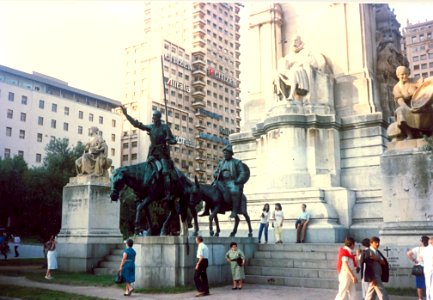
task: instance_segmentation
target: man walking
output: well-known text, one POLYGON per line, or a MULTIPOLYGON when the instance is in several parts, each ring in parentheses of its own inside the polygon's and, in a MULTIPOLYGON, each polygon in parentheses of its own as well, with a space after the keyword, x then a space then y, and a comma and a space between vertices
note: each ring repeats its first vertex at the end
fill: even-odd
POLYGON ((207 246, 204 244, 202 236, 196 236, 196 244, 198 245, 197 252, 197 258, 198 260, 195 266, 194 281, 198 294, 196 294, 196 297, 200 297, 204 296, 209 295, 209 288, 207 275, 206 270, 208 266, 209 251, 207 246))
POLYGON ((380 239, 374 235, 370 240, 370 248, 366 252, 366 257, 365 261, 361 261, 361 265, 365 262, 366 266, 364 276, 366 282, 369 282, 369 286, 366 295, 365 300, 370 300, 374 299, 376 294, 379 300, 390 300, 383 284, 383 282, 388 282, 389 276, 389 267, 388 263, 386 259, 383 255, 378 249, 380 244, 380 239))

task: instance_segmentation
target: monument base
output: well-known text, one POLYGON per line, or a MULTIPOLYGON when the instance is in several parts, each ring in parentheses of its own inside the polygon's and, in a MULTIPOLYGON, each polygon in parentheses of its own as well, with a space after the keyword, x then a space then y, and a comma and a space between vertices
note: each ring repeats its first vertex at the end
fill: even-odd
POLYGON ((433 230, 433 172, 432 153, 428 151, 423 151, 418 147, 414 147, 414 145, 423 145, 422 140, 409 140, 390 143, 388 149, 383 155, 381 159, 381 167, 383 178, 383 208, 384 222, 380 234, 382 243, 390 245, 403 246, 411 245, 414 247, 418 245, 421 235, 430 235, 433 230))
POLYGON ((111 249, 117 244, 122 243, 122 236, 119 229, 120 209, 119 202, 111 202, 109 195, 109 182, 108 178, 92 176, 80 176, 71 178, 69 183, 63 188, 62 219, 62 224, 60 232, 58 236, 58 248, 57 246, 59 269, 66 271, 79 272, 86 272, 91 271, 104 256, 108 255, 111 249))
MULTIPOLYGON (((194 271, 197 260, 196 256, 197 246, 193 237, 167 236, 169 237, 135 237, 133 249, 134 248, 137 254, 135 263, 136 267, 136 275, 135 288, 143 288, 174 287, 179 286, 194 285, 194 271)), ((208 279, 210 285, 223 284, 229 284, 231 281, 231 275, 230 266, 225 259, 225 255, 229 248, 230 243, 234 241, 238 244, 238 248, 243 251, 247 259, 252 258, 257 246, 253 238, 231 238, 212 237, 204 239, 204 243, 209 247, 209 265, 207 271, 208 279)))

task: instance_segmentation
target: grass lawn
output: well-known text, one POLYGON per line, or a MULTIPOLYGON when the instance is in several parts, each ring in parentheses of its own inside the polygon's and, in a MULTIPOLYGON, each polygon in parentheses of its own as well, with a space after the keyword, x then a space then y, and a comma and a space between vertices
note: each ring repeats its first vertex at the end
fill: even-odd
POLYGON ((93 300, 104 299, 102 298, 92 297, 75 294, 49 290, 45 289, 15 286, 12 288, 8 285, 0 285, 0 296, 5 297, 22 299, 41 300, 93 300))
POLYGON ((396 288, 386 287, 387 292, 391 295, 406 296, 411 296, 415 298, 417 297, 417 290, 414 288, 396 288))
POLYGON ((5 260, 0 260, 0 267, 5 266, 32 266, 39 265, 41 266, 46 263, 46 259, 44 258, 29 258, 25 259, 21 259, 5 260))

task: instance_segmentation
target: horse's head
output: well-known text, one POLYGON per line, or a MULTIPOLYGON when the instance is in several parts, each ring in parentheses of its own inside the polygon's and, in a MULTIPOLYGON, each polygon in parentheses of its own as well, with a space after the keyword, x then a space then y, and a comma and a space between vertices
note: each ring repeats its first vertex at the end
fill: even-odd
POLYGON ((110 186, 110 197, 112 201, 116 201, 119 199, 120 193, 120 192, 124 186, 124 180, 123 176, 125 169, 125 167, 121 167, 113 170, 112 174, 110 178, 111 185, 110 186))

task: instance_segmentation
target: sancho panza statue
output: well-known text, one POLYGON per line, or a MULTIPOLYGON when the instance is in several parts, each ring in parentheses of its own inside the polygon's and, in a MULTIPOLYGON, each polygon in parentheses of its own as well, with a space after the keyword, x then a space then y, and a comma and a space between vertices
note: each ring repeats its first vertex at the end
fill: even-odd
POLYGON ((393 91, 394 99, 398 106, 395 112, 395 117, 396 121, 389 126, 387 132, 389 137, 394 141, 420 138, 424 135, 429 136, 433 136, 433 77, 425 78, 421 78, 416 81, 410 78, 409 79, 410 71, 406 66, 398 66, 396 72, 399 81, 394 87, 393 91))
POLYGON ((292 100, 304 98, 308 101, 309 99, 308 95, 312 89, 314 89, 316 74, 314 73, 330 73, 330 69, 323 54, 317 54, 305 48, 301 37, 297 35, 293 38, 291 51, 283 58, 278 63, 278 68, 273 83, 274 89, 274 93, 278 96, 279 100, 292 100))
POLYGON ((91 175, 108 177, 108 172, 107 170, 111 167, 112 161, 108 156, 108 147, 105 141, 99 134, 99 129, 96 127, 91 127, 90 129, 91 139, 86 143, 84 152, 82 156, 75 161, 76 169, 78 175, 84 175, 86 174, 91 175))

